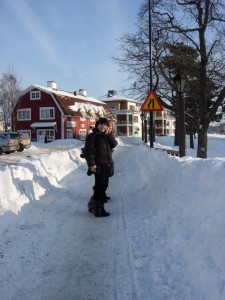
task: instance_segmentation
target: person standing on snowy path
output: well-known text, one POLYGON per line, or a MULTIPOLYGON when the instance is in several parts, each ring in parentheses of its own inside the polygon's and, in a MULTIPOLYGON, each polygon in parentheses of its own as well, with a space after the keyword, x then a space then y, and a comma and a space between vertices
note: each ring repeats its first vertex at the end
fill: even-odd
POLYGON ((94 193, 90 200, 88 204, 88 210, 96 216, 94 217, 106 217, 110 215, 110 213, 106 212, 104 208, 104 203, 110 198, 106 196, 106 191, 108 187, 109 177, 113 176, 114 172, 114 163, 112 157, 112 149, 116 147, 118 143, 112 133, 112 124, 108 122, 107 118, 99 118, 96 124, 91 133, 87 136, 85 144, 85 157, 89 168, 89 172, 94 174, 95 178, 94 193))

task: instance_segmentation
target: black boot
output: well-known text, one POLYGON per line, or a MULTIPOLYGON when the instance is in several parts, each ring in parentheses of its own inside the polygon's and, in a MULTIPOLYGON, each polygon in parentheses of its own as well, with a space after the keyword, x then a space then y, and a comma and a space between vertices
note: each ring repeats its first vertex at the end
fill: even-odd
POLYGON ((90 201, 88 203, 88 211, 91 213, 95 214, 96 210, 96 203, 94 197, 93 199, 93 195, 90 199, 90 201))
POLYGON ((104 197, 104 203, 107 203, 109 199, 110 201, 111 197, 107 196, 105 192, 104 197))
POLYGON ((107 217, 111 214, 110 213, 105 211, 104 206, 105 205, 100 204, 96 204, 96 212, 94 213, 95 217, 107 217))

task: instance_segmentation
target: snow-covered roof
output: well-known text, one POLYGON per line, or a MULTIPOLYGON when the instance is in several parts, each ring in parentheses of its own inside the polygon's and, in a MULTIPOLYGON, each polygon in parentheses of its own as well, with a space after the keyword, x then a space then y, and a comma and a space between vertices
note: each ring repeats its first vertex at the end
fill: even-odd
POLYGON ((109 102, 116 101, 114 102, 121 101, 127 101, 132 102, 139 103, 139 101, 132 99, 119 95, 108 96, 108 94, 106 94, 106 95, 98 97, 98 101, 99 100, 103 102, 109 102))
POLYGON ((76 111, 86 111, 92 114, 95 113, 104 113, 104 108, 101 106, 92 105, 88 103, 87 104, 85 103, 81 103, 75 102, 75 104, 70 106, 71 110, 76 111))
POLYGON ((55 100, 59 104, 65 115, 70 115, 80 117, 85 113, 86 117, 93 117, 97 118, 103 116, 109 119, 115 118, 113 114, 108 107, 106 103, 102 101, 95 98, 80 94, 76 94, 72 92, 63 91, 55 88, 40 86, 42 85, 33 84, 23 91, 19 96, 19 98, 28 93, 36 89, 48 94, 52 96, 55 100))
POLYGON ((34 84, 30 86, 20 94, 20 96, 25 94, 31 90, 35 88, 39 89, 40 90, 50 94, 54 93, 54 94, 66 97, 68 97, 76 99, 82 99, 87 101, 94 102, 101 104, 103 102, 95 98, 87 96, 84 96, 79 94, 75 95, 73 92, 69 92, 57 89, 54 89, 50 87, 45 87, 40 85, 34 84))
POLYGON ((56 122, 34 122, 36 123, 32 123, 30 126, 33 128, 39 128, 54 127, 56 124, 56 122))

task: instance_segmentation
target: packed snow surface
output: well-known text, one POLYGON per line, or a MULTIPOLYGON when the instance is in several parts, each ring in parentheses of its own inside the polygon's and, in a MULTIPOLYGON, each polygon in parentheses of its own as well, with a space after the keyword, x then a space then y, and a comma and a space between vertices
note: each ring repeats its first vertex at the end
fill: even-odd
MULTIPOLYGON (((0 300, 7 300, 144 300, 179 299, 186 300, 225 300, 225 294, 225 142, 225 136, 209 136, 208 159, 196 159, 196 150, 187 149, 187 156, 183 158, 168 155, 165 151, 152 149, 142 143, 140 138, 117 138, 119 144, 113 153, 115 164, 115 175, 111 178, 108 193, 111 197, 105 208, 112 214, 107 218, 96 218, 87 211, 87 203, 92 193, 94 177, 86 175, 87 168, 85 160, 80 158, 81 141, 72 140, 57 141, 43 145, 34 143, 31 149, 25 151, 28 155, 15 163, 0 167, 0 300), (50 153, 37 154, 43 147, 56 149, 50 153)), ((157 137, 156 146, 168 148, 173 147, 173 137, 157 137)), ((10 155, 1 156, 9 159, 10 155)))

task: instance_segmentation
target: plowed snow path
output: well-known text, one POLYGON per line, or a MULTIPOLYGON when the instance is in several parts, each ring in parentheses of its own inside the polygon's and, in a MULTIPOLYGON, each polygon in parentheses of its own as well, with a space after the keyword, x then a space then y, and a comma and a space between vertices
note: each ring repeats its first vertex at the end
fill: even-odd
POLYGON ((87 202, 91 195, 94 178, 86 176, 86 166, 82 165, 76 169, 60 182, 63 188, 52 188, 38 201, 33 201, 23 207, 19 214, 6 213, 2 218, 2 224, 5 228, 0 247, 2 280, 0 284, 1 299, 8 300, 14 299, 18 300, 39 299, 43 300, 82 299, 100 300, 111 299, 139 299, 132 250, 127 230, 126 211, 126 198, 124 177, 126 173, 126 157, 132 147, 126 146, 118 149, 115 153, 116 166, 115 175, 110 181, 109 193, 112 198, 105 208, 111 212, 111 216, 107 218, 96 218, 91 214, 87 212, 87 202), (12 272, 4 274, 4 267, 10 264, 12 272), (78 177, 75 172, 79 172, 79 183, 73 180, 78 177), (28 281, 27 277, 26 273, 30 274, 28 281), (10 230, 13 226, 14 230, 10 230))

